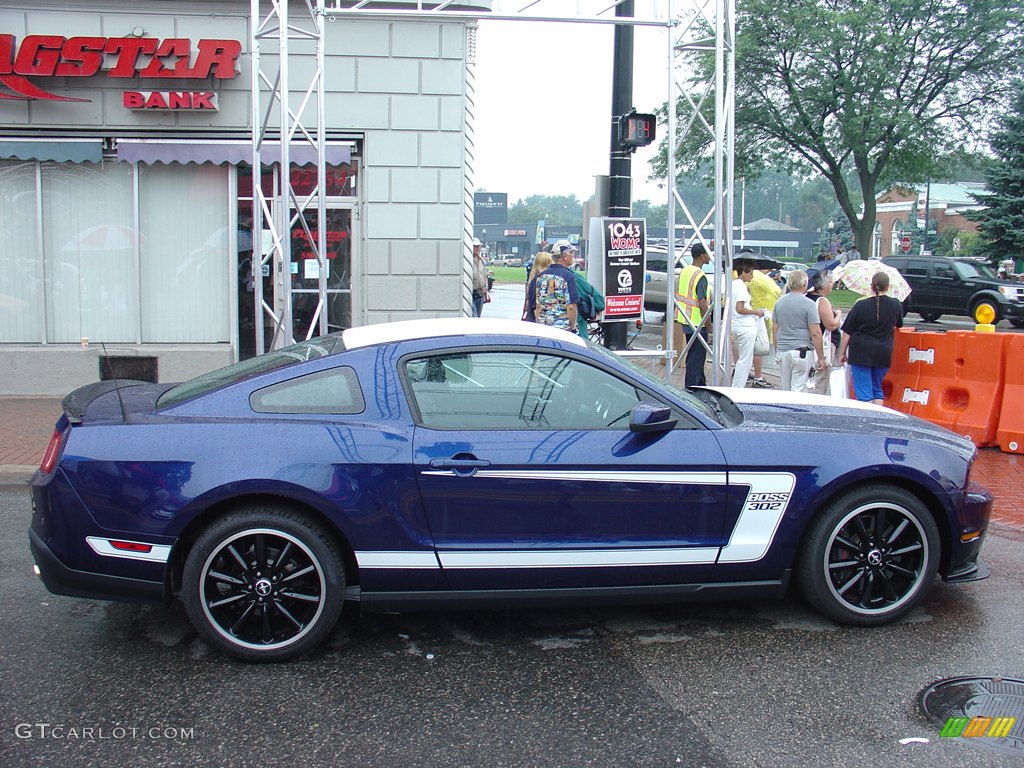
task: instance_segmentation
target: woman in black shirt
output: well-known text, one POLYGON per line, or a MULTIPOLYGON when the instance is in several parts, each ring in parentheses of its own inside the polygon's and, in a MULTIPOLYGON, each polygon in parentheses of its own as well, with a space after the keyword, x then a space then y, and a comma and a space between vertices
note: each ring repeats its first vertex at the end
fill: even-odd
POLYGON ((874 296, 858 301, 849 312, 842 326, 842 336, 839 353, 839 364, 850 363, 856 399, 882 405, 884 397, 882 382, 891 364, 895 328, 902 326, 903 310, 900 301, 886 295, 889 287, 889 276, 883 272, 878 272, 873 276, 871 284, 874 296))

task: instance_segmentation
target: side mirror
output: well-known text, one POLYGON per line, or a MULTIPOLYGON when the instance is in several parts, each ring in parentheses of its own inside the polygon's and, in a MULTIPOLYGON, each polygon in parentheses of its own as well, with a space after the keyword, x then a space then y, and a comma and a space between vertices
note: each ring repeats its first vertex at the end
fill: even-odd
POLYGON ((671 409, 665 406, 642 403, 633 407, 630 414, 629 430, 633 433, 650 433, 668 431, 675 427, 678 420, 671 417, 671 409))

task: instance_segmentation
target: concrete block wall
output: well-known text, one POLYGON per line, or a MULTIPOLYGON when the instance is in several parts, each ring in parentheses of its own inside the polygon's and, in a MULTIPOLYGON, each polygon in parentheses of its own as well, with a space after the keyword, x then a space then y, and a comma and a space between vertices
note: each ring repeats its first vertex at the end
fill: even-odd
POLYGON ((472 64, 467 61, 467 36, 476 30, 462 23, 341 20, 327 27, 325 52, 328 83, 327 124, 363 132, 363 266, 356 304, 357 322, 371 323, 425 316, 454 316, 470 312, 471 258, 469 221, 472 214, 471 176, 468 153, 473 128, 467 98, 472 89, 472 64), (332 73, 355 59, 351 93, 340 92, 332 73))

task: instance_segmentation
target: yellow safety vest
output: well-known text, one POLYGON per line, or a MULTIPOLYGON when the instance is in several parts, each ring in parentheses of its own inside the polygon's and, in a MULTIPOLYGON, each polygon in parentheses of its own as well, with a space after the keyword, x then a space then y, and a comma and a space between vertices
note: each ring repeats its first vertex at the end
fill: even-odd
POLYGON ((678 303, 689 316, 690 320, 688 324, 682 310, 677 309, 675 321, 683 324, 684 328, 701 326, 702 314, 700 309, 696 292, 697 286, 701 277, 706 277, 702 269, 691 264, 683 268, 680 273, 675 297, 678 303))

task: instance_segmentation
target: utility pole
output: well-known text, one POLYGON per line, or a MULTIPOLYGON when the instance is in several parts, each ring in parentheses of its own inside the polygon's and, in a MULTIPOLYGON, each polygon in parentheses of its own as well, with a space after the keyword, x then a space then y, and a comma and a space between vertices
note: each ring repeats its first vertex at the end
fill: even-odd
MULTIPOLYGON (((611 125, 609 197, 607 215, 613 217, 629 217, 631 212, 631 149, 620 144, 618 117, 632 110, 633 60, 633 26, 626 24, 615 25, 614 38, 611 125)), ((625 349, 628 343, 625 322, 611 322, 604 325, 605 346, 613 350, 625 349)), ((623 0, 616 7, 615 16, 632 18, 634 14, 634 0, 623 0)))

